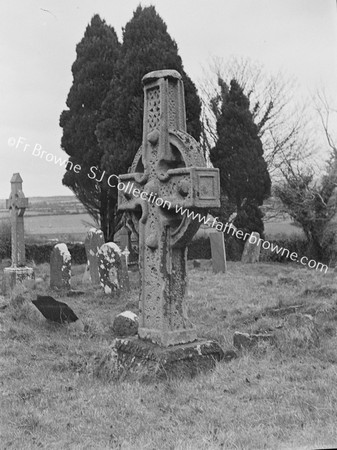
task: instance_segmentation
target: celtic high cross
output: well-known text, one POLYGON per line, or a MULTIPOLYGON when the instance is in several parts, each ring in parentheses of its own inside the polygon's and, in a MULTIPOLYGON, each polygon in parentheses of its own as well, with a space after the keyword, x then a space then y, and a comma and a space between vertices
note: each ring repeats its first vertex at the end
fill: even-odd
POLYGON ((10 181, 11 183, 11 192, 8 200, 6 200, 6 207, 10 210, 11 226, 11 246, 12 252, 11 256, 12 262, 12 267, 24 267, 26 262, 25 255, 24 226, 24 221, 23 217, 26 209, 28 206, 28 199, 24 195, 22 191, 22 183, 23 181, 19 173, 14 173, 10 181))
POLYGON ((149 73, 143 77, 144 99, 143 142, 132 163, 131 172, 120 176, 120 181, 124 183, 131 182, 136 189, 146 192, 148 198, 124 191, 119 191, 118 206, 120 210, 129 212, 135 230, 139 237, 139 264, 141 279, 139 312, 140 320, 138 334, 140 338, 165 346, 192 342, 197 339, 195 326, 188 320, 185 302, 187 282, 187 246, 201 224, 176 211, 176 207, 181 206, 197 213, 206 214, 209 208, 220 206, 219 199, 220 193, 218 169, 208 168, 199 145, 186 131, 186 124, 183 85, 180 74, 173 70, 164 70, 149 73), (150 197, 164 200, 164 205, 158 206, 161 202, 150 202, 150 197))

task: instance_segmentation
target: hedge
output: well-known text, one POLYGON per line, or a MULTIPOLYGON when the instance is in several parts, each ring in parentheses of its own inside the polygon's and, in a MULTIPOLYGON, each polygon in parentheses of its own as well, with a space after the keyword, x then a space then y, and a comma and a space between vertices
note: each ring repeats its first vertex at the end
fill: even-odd
MULTIPOLYGON (((26 244, 26 259, 29 261, 33 261, 37 264, 48 262, 50 262, 50 256, 55 244, 51 243, 46 243, 44 244, 26 244)), ((68 243, 67 246, 72 258, 72 263, 77 264, 83 264, 87 262, 84 244, 80 243, 68 243)))
MULTIPOLYGON (((290 236, 284 235, 279 235, 272 239, 273 238, 267 239, 274 245, 278 245, 279 248, 283 248, 289 250, 289 254, 296 252, 300 257, 304 256, 311 257, 308 243, 305 238, 295 234, 290 236)), ((188 249, 188 259, 211 259, 211 253, 210 242, 209 238, 201 238, 192 242, 188 249)), ((240 261, 244 245, 243 241, 229 236, 225 241, 226 255, 226 259, 229 261, 240 261)), ((261 248, 260 261, 265 262, 286 262, 290 260, 286 257, 287 252, 282 256, 281 251, 279 254, 271 252, 270 250, 261 248)))
MULTIPOLYGON (((266 238, 273 246, 277 246, 281 248, 285 249, 289 251, 289 255, 295 251, 299 257, 306 256, 310 259, 312 255, 309 254, 311 253, 308 242, 304 237, 294 234, 289 236, 285 235, 279 235, 275 237, 275 239, 270 238, 266 238)), ((288 253, 285 251, 283 257, 282 255, 283 249, 278 255, 276 252, 272 252, 268 249, 261 248, 260 261, 267 262, 286 262, 291 260, 287 256, 288 253)))
MULTIPOLYGON (((306 256, 310 258, 310 253, 307 242, 304 238, 297 235, 288 236, 282 235, 270 240, 270 242, 288 250, 290 254, 295 251, 299 256, 306 256)), ((52 250, 55 244, 51 243, 39 244, 28 244, 26 246, 26 257, 27 261, 33 261, 37 264, 48 262, 49 263, 52 250)), ((209 238, 201 238, 192 242, 188 247, 188 259, 211 259, 211 250, 209 238)), ((243 246, 243 242, 231 237, 226 240, 226 257, 228 261, 239 261, 241 257, 243 246)), ((69 243, 67 245, 71 255, 73 264, 84 264, 87 260, 84 244, 80 243, 69 243)), ((288 261, 286 255, 282 256, 281 251, 279 254, 273 253, 269 250, 261 249, 260 261, 265 262, 284 262, 288 261)), ((0 249, 0 258, 11 258, 10 254, 11 250, 10 243, 6 242, 0 249)))

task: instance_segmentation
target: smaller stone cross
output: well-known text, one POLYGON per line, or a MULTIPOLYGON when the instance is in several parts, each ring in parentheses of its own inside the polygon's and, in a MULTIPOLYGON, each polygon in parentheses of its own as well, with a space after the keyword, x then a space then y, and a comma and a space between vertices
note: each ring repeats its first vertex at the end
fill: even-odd
POLYGON ((11 226, 11 256, 12 266, 4 268, 4 274, 2 282, 2 291, 4 295, 10 294, 12 296, 16 285, 27 279, 34 279, 34 269, 25 266, 26 261, 25 256, 24 225, 23 217, 25 211, 28 206, 28 200, 24 195, 22 191, 22 183, 23 181, 19 173, 14 173, 10 181, 11 183, 11 192, 8 200, 6 200, 6 207, 10 210, 11 226))
POLYGON ((8 200, 6 200, 6 207, 10 210, 11 224, 11 238, 12 254, 11 252, 12 267, 21 267, 25 266, 25 253, 24 230, 24 222, 23 218, 25 211, 28 206, 28 199, 24 195, 22 191, 22 183, 23 181, 19 173, 14 173, 10 181, 11 183, 11 192, 8 200))

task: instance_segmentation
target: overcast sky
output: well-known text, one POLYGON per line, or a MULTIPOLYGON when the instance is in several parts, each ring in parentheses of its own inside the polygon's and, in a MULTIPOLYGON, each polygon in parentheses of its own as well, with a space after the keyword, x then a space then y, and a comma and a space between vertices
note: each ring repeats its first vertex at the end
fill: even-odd
MULTIPOLYGON (((68 195, 72 192, 61 183, 64 170, 53 163, 32 155, 32 149, 36 146, 57 157, 65 158, 66 154, 60 148, 61 130, 58 124, 72 81, 71 66, 76 57, 75 48, 92 16, 97 13, 114 27, 121 40, 121 29, 130 19, 140 0, 1 0, 0 16, 0 84, 1 94, 0 117, 0 198, 7 198, 10 190, 10 177, 15 172, 20 172, 24 182, 23 186, 26 196, 68 195), (24 153, 24 143, 29 145, 24 153)), ((337 97, 337 13, 336 0, 153 0, 140 2, 144 5, 153 4, 167 25, 169 33, 176 40, 186 71, 195 82, 201 79, 203 66, 214 56, 225 58, 234 55, 260 61, 268 71, 276 72, 281 69, 296 77, 303 88, 312 91, 318 86, 325 86, 330 95, 337 97)))

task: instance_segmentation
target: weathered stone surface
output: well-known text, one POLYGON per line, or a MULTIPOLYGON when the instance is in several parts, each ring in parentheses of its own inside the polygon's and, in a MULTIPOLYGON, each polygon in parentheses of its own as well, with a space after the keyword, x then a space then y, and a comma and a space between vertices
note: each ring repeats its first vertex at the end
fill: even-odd
POLYGON ((126 311, 119 314, 115 317, 113 324, 113 330, 116 335, 122 337, 129 336, 133 336, 137 334, 138 330, 138 319, 137 315, 130 311, 126 311))
POLYGON ((6 202, 6 207, 10 210, 11 216, 11 238, 12 252, 11 256, 12 262, 12 267, 25 267, 25 253, 24 230, 24 222, 23 218, 25 211, 28 206, 28 199, 24 195, 22 189, 22 183, 23 181, 19 173, 14 173, 11 179, 11 193, 9 198, 6 202))
POLYGON ((249 333, 235 332, 233 338, 233 343, 236 348, 241 349, 249 349, 255 346, 260 342, 268 342, 272 344, 275 342, 275 335, 272 333, 250 334, 249 333))
POLYGON ((200 224, 189 217, 175 212, 176 205, 203 213, 212 207, 220 207, 219 169, 207 168, 203 153, 195 140, 186 133, 186 124, 183 89, 183 84, 178 71, 164 71, 150 72, 143 78, 144 88, 144 114, 143 143, 136 155, 131 167, 130 173, 120 176, 120 185, 118 201, 119 210, 128 212, 132 220, 133 228, 139 237, 139 266, 141 275, 139 336, 163 346, 192 342, 197 338, 195 326, 188 319, 185 298, 187 284, 186 261, 187 246, 198 229, 200 224))
POLYGON ((124 373, 127 372, 132 375, 142 375, 142 379, 145 381, 154 377, 161 379, 175 377, 193 377, 200 373, 214 368, 216 363, 224 358, 224 352, 216 342, 204 340, 186 344, 172 346, 167 348, 156 345, 138 338, 130 338, 126 339, 116 339, 114 346, 117 352, 117 366, 119 371, 124 373))
POLYGON ((129 240, 129 233, 130 233, 127 227, 125 226, 123 226, 116 234, 115 238, 116 242, 123 253, 125 249, 126 249, 130 251, 129 240))
POLYGON ((22 189, 22 183, 23 181, 19 173, 14 173, 11 179, 11 192, 8 200, 6 200, 6 207, 10 210, 11 226, 11 268, 4 268, 4 272, 2 286, 2 291, 4 295, 11 293, 17 282, 22 283, 25 279, 34 278, 34 273, 33 269, 25 266, 26 261, 25 256, 24 227, 24 221, 23 217, 26 209, 28 206, 28 200, 24 195, 22 189))
POLYGON ((259 261, 260 252, 261 248, 261 242, 259 242, 260 237, 259 233, 255 232, 252 232, 249 238, 245 243, 245 244, 241 260, 242 263, 255 263, 259 261))
POLYGON ((99 264, 100 284, 103 288, 105 293, 108 294, 115 292, 120 293, 120 292, 129 290, 129 282, 128 273, 121 257, 121 250, 114 242, 109 242, 102 245, 97 254, 99 264))
POLYGON ((85 269, 82 278, 82 284, 87 285, 91 285, 91 280, 89 264, 87 263, 85 267, 85 269))
POLYGON ((71 269, 71 256, 66 244, 62 243, 55 245, 51 253, 50 262, 50 287, 56 289, 70 289, 71 269))
POLYGON ((91 228, 88 232, 85 241, 85 247, 88 264, 92 285, 96 286, 100 285, 100 280, 98 258, 97 253, 98 251, 104 243, 104 236, 102 231, 95 228, 91 228))
POLYGON ((210 242, 211 246, 212 260, 212 264, 213 272, 216 273, 222 272, 225 273, 227 269, 226 262, 225 244, 224 239, 224 234, 221 232, 214 232, 209 234, 210 242))

